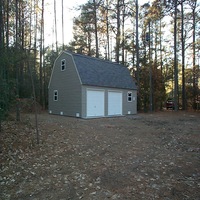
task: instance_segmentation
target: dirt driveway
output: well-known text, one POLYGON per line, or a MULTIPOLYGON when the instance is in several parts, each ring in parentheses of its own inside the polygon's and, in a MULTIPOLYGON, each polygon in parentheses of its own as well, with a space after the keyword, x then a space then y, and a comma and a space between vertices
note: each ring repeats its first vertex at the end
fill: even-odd
POLYGON ((3 131, 0 135, 1 140, 0 165, 0 200, 10 199, 15 200, 41 200, 45 199, 62 200, 73 199, 95 200, 118 199, 123 200, 160 199, 164 200, 179 199, 181 200, 186 199, 200 199, 200 113, 166 111, 148 114, 140 114, 126 117, 95 119, 86 120, 61 116, 50 115, 44 112, 38 116, 40 137, 40 144, 36 145, 35 141, 34 122, 34 114, 22 114, 22 122, 18 123, 11 119, 3 124, 3 131))

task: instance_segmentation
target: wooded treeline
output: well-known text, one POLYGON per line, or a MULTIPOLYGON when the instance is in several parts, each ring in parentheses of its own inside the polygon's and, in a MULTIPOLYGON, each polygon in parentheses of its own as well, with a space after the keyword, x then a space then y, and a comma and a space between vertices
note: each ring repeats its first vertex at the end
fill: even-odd
MULTIPOLYGON (((55 58, 64 49, 121 63, 130 69, 133 77, 137 80, 138 88, 138 110, 156 110, 162 108, 167 97, 174 98, 176 105, 176 110, 180 104, 184 110, 191 106, 195 108, 199 92, 198 82, 199 76, 200 29, 199 1, 195 0, 156 0, 151 4, 138 5, 138 0, 91 0, 77 8, 77 12, 80 12, 79 16, 74 18, 73 35, 73 40, 68 44, 63 44, 59 46, 56 38, 55 43, 50 46, 44 46, 44 20, 49 20, 44 18, 44 0, 0 0, 0 7, 0 109, 1 117, 10 109, 10 102, 15 103, 18 114, 19 110, 18 104, 21 98, 34 98, 34 91, 37 100, 43 108, 47 108, 48 98, 47 100, 48 83, 55 58), (31 78, 34 84, 34 88, 31 82, 31 78)), ((64 18, 62 15, 62 27, 56 25, 56 6, 54 12, 54 33, 61 30, 64 38, 64 18)), ((54 7, 57 2, 54 0, 54 7)))
POLYGON ((78 17, 74 19, 74 38, 67 47, 71 51, 114 61, 121 63, 128 67, 137 81, 138 85, 138 109, 147 110, 153 110, 162 109, 164 101, 169 97, 174 98, 176 111, 180 106, 184 109, 191 107, 195 108, 199 92, 198 84, 199 70, 200 25, 199 4, 196 0, 178 0, 172 1, 168 0, 155 0, 152 4, 146 3, 138 6, 139 1, 135 0, 93 0, 81 6, 81 13, 78 17))
POLYGON ((0 3, 0 89, 1 93, 0 100, 0 115, 2 120, 5 116, 7 111, 10 109, 11 105, 15 105, 17 114, 16 116, 17 120, 20 120, 20 99, 25 98, 30 98, 34 99, 34 95, 43 106, 47 103, 46 95, 47 91, 45 88, 47 84, 46 76, 49 76, 44 69, 44 0, 34 0, 30 1, 20 0, 1 0, 0 3))

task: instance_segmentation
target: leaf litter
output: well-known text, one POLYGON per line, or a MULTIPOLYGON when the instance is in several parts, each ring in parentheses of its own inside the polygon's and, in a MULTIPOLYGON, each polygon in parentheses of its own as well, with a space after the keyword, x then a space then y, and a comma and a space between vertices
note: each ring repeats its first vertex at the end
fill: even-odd
POLYGON ((148 114, 140 114, 126 117, 106 118, 86 120, 61 116, 50 115, 46 113, 41 113, 38 117, 39 123, 40 145, 36 144, 34 125, 34 114, 22 114, 22 122, 16 122, 13 120, 9 120, 3 123, 3 131, 0 136, 1 141, 0 156, 0 199, 4 200, 11 199, 58 199, 62 200, 67 199, 84 199, 88 200, 111 199, 174 199, 199 199, 200 193, 200 173, 199 169, 200 163, 199 151, 200 147, 200 113, 193 113, 168 111, 148 114))

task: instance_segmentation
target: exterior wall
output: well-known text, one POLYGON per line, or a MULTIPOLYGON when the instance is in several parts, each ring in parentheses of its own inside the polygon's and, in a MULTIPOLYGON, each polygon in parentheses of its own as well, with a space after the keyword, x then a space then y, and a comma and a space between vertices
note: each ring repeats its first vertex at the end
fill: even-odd
POLYGON ((49 113, 56 114, 58 114, 70 116, 75 116, 73 117, 80 115, 81 117, 81 83, 75 66, 73 60, 72 56, 64 52, 63 52, 55 61, 53 70, 49 86, 49 113), (61 71, 61 62, 62 58, 66 60, 66 69, 63 71, 61 71), (54 90, 58 90, 58 101, 54 101, 54 90))
POLYGON ((98 90, 104 90, 105 92, 105 117, 109 116, 108 115, 108 93, 109 91, 113 91, 122 92, 122 115, 135 114, 137 114, 137 92, 138 91, 134 90, 121 89, 113 88, 97 87, 87 86, 82 86, 82 113, 81 117, 83 118, 87 118, 87 89, 98 90), (128 102, 127 98, 127 94, 128 92, 132 92, 132 101, 130 102, 128 102))
POLYGON ((137 90, 123 90, 123 115, 132 114, 137 114, 137 90), (128 102, 127 98, 127 94, 128 92, 132 92, 132 101, 130 102, 128 102))

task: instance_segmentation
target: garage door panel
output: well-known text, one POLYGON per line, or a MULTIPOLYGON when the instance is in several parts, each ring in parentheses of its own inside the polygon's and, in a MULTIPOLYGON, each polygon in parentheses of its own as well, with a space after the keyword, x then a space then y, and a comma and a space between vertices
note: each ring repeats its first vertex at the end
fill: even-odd
POLYGON ((108 92, 108 115, 122 115, 122 93, 120 92, 108 92))
POLYGON ((104 91, 92 90, 88 90, 87 93, 87 117, 104 116, 104 91))

